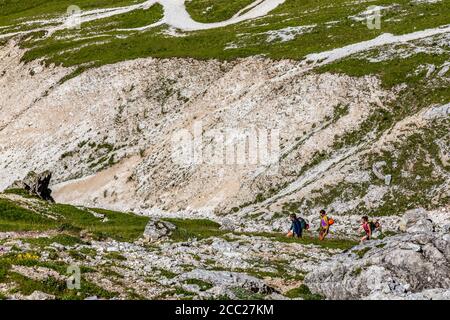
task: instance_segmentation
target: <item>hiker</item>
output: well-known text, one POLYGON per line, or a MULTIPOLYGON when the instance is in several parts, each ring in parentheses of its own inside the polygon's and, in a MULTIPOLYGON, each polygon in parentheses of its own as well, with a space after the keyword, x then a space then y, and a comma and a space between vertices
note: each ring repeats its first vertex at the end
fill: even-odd
POLYGON ((302 218, 297 218, 296 214, 291 214, 290 216, 291 226, 287 235, 287 237, 295 237, 300 238, 302 237, 303 229, 305 229, 306 225, 306 223, 304 219, 302 218))
POLYGON ((363 216, 361 219, 361 227, 365 234, 361 239, 360 241, 363 242, 369 240, 371 240, 370 239, 372 235, 372 231, 373 231, 370 223, 369 222, 368 216, 363 216))
POLYGON ((321 218, 319 234, 319 240, 321 241, 325 239, 329 232, 329 228, 330 224, 329 220, 326 214, 326 211, 322 209, 320 212, 320 218, 321 218))
POLYGON ((378 238, 382 233, 382 228, 380 223, 379 220, 374 221, 376 222, 369 222, 369 225, 371 229, 371 238, 378 238))
POLYGON ((373 232, 377 231, 381 233, 382 231, 381 225, 379 221, 377 220, 371 224, 372 228, 372 232, 373 232))

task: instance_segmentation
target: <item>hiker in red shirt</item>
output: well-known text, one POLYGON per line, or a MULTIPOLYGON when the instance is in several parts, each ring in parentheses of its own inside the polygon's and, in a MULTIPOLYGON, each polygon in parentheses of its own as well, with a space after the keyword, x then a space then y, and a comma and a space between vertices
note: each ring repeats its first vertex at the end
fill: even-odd
POLYGON ((368 217, 367 216, 363 216, 361 220, 361 226, 365 234, 361 239, 361 243, 362 242, 369 240, 370 240, 371 236, 372 236, 372 232, 368 217))

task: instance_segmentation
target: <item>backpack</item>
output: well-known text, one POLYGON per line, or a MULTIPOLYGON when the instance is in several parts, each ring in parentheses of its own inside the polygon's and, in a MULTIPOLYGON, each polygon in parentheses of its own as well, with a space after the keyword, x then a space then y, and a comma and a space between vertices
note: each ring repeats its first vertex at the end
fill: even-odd
POLYGON ((376 226, 374 222, 372 220, 370 223, 369 221, 369 226, 371 231, 373 232, 376 228, 376 226))
POLYGON ((328 221, 328 225, 330 226, 334 224, 335 222, 336 221, 332 218, 329 218, 328 221))
POLYGON ((299 218, 300 224, 302 229, 308 229, 308 225, 304 219, 303 218, 299 218))

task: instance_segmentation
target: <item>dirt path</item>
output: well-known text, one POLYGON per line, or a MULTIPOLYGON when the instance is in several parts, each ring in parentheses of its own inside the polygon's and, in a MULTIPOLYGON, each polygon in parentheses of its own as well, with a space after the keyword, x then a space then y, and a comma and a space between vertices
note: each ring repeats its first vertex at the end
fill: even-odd
MULTIPOLYGON (((78 23, 85 23, 127 13, 138 10, 147 9, 158 3, 164 7, 164 17, 156 23, 137 28, 129 29, 121 29, 121 31, 140 31, 165 24, 183 31, 194 31, 211 29, 223 27, 264 16, 286 1, 284 0, 257 0, 253 3, 240 11, 230 19, 221 22, 213 23, 201 23, 194 20, 187 11, 185 5, 185 0, 149 0, 142 3, 133 5, 115 8, 97 9, 86 11, 82 11, 76 18, 78 23)), ((34 21, 44 25, 57 24, 56 26, 45 27, 45 26, 35 29, 0 35, 0 39, 39 31, 46 31, 48 37, 58 31, 67 29, 73 26, 74 19, 67 19, 67 17, 60 18, 40 21, 34 21)))

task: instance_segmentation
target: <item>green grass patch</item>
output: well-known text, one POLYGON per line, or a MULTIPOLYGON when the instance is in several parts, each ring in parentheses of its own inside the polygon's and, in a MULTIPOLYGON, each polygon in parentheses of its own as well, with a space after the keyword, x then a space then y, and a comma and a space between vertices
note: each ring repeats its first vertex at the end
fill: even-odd
POLYGON ((120 29, 137 28, 146 26, 155 23, 163 17, 163 7, 158 4, 153 6, 147 10, 142 9, 119 15, 89 22, 83 25, 80 32, 106 32, 110 31, 114 28, 120 29))
MULTIPOLYGON (((433 4, 413 4, 408 0, 395 1, 396 6, 383 12, 383 27, 379 29, 369 30, 365 22, 352 20, 350 16, 359 14, 367 9, 368 3, 355 3, 349 4, 347 0, 337 0, 331 3, 327 0, 310 0, 306 1, 288 0, 264 17, 220 28, 186 33, 182 38, 165 35, 166 25, 141 32, 125 32, 118 29, 124 26, 140 26, 159 18, 160 9, 151 9, 147 12, 133 12, 93 22, 95 33, 105 37, 97 38, 83 37, 83 30, 66 30, 58 32, 48 39, 38 35, 28 41, 23 41, 22 45, 30 49, 23 58, 27 61, 44 57, 50 62, 67 66, 83 66, 87 68, 143 57, 191 57, 201 59, 213 58, 226 60, 262 54, 275 59, 301 59, 307 54, 337 48, 357 42, 373 39, 383 33, 403 34, 448 24, 448 19, 450 8, 448 0, 444 0, 433 4), (305 25, 317 25, 312 31, 298 35, 289 41, 268 41, 270 32, 286 28, 305 25), (326 24, 333 21, 338 21, 332 25, 326 24), (118 22, 118 26, 110 25, 118 22), (73 39, 67 38, 69 34, 73 39)), ((220 21, 231 17, 254 0, 196 0, 186 2, 187 9, 196 20, 206 22, 220 21)), ((68 6, 63 0, 56 10, 56 1, 51 1, 51 5, 41 3, 25 11, 21 4, 17 10, 10 4, 12 0, 7 2, 4 20, 12 22, 13 16, 24 17, 40 13, 59 12, 68 6)), ((392 0, 377 0, 369 4, 388 6, 392 4, 392 0)), ((103 7, 106 0, 88 1, 93 6, 103 7)), ((359 68, 366 74, 371 72, 370 67, 359 68)), ((85 11, 88 7, 85 1, 79 5, 85 11)))
POLYGON ((354 251, 354 252, 360 259, 363 258, 366 253, 372 249, 369 247, 368 247, 360 250, 358 250, 354 251))
POLYGON ((202 280, 196 279, 188 279, 184 281, 185 284, 196 285, 200 287, 200 291, 205 291, 212 288, 214 286, 208 282, 206 282, 202 280))
POLYGON ((50 241, 54 241, 66 245, 73 245, 81 242, 73 236, 82 230, 86 230, 93 234, 96 238, 101 239, 109 237, 118 241, 123 241, 132 242, 138 239, 142 235, 149 220, 149 218, 127 213, 98 209, 89 209, 97 213, 103 214, 108 220, 104 222, 103 220, 94 216, 88 209, 78 208, 70 205, 60 204, 50 204, 46 202, 38 203, 36 206, 37 213, 26 208, 19 202, 14 202, 10 200, 0 199, 0 231, 27 231, 36 230, 40 231, 53 229, 57 229, 61 232, 69 233, 72 235, 60 235, 53 239, 45 238, 30 240, 38 245, 46 245, 50 241), (56 218, 55 220, 43 215, 44 214, 56 218))
POLYGON ((259 293, 255 293, 251 291, 244 288, 238 287, 234 287, 236 288, 232 288, 231 290, 235 295, 238 300, 263 300, 265 296, 264 295, 259 293))
POLYGON ((50 219, 28 209, 24 208, 17 204, 12 201, 4 199, 0 199, 0 232, 13 231, 31 231, 36 230, 41 231, 51 229, 56 226, 56 222, 54 220, 50 219))
POLYGON ((117 252, 110 252, 105 255, 106 258, 112 260, 123 261, 127 260, 126 257, 121 254, 117 252))
POLYGON ((193 0, 186 2, 186 8, 194 20, 201 22, 207 23, 218 22, 223 21, 229 19, 242 9, 243 9, 248 5, 254 2, 254 0, 193 0))
POLYGON ((58 280, 52 277, 49 277, 43 281, 37 281, 26 277, 17 273, 11 272, 8 276, 8 280, 16 284, 14 291, 26 295, 30 295, 35 291, 39 291, 53 295, 60 300, 81 300, 91 296, 96 296, 100 298, 110 299, 118 295, 116 294, 105 290, 86 280, 82 279, 81 284, 81 290, 71 290, 67 288, 67 283, 64 281, 58 280))
MULTIPOLYGON (((171 239, 178 242, 185 241, 195 238, 199 240, 214 237, 219 237, 226 238, 226 234, 232 233, 230 231, 220 230, 220 224, 209 220, 203 219, 165 219, 163 220, 174 224, 177 228, 172 232, 171 239)), ((233 232, 235 235, 240 235, 264 237, 274 241, 290 243, 298 243, 306 245, 312 244, 331 249, 338 249, 345 250, 355 246, 358 242, 348 239, 340 239, 330 238, 320 242, 317 238, 306 235, 301 239, 293 238, 287 238, 284 234, 264 232, 259 233, 239 232, 233 232)))
POLYGON ((191 300, 195 295, 195 293, 186 290, 180 287, 175 287, 174 289, 168 290, 163 293, 154 299, 159 300, 163 300, 172 297, 177 296, 178 299, 183 300, 191 300))
POLYGON ((25 239, 24 241, 37 246, 44 247, 51 245, 53 243, 57 243, 66 246, 73 246, 77 244, 81 244, 84 242, 79 238, 74 236, 63 234, 61 234, 56 236, 48 238, 44 238, 25 239))
POLYGON ((353 247, 359 243, 355 241, 350 239, 329 238, 321 241, 317 238, 306 235, 299 239, 295 238, 287 238, 284 234, 263 232, 261 233, 245 233, 249 235, 264 237, 268 238, 273 241, 283 242, 288 243, 297 243, 307 245, 317 245, 329 249, 334 249, 347 250, 353 247))
POLYGON ((228 271, 244 273, 255 277, 260 279, 269 278, 276 278, 285 280, 300 281, 304 280, 305 275, 303 273, 291 268, 288 263, 282 263, 278 261, 268 261, 266 262, 257 261, 253 262, 260 268, 265 268, 263 269, 272 268, 277 271, 264 271, 256 268, 248 269, 243 269, 223 270, 228 271))
POLYGON ((159 271, 161 276, 162 276, 168 279, 172 279, 176 277, 177 275, 177 274, 165 269, 160 269, 159 271))
POLYGON ((208 238, 213 237, 218 237, 230 232, 226 231, 220 230, 220 224, 206 219, 165 219, 163 220, 174 224, 177 228, 172 232, 171 239, 178 242, 187 241, 195 238, 199 240, 208 238))
POLYGON ((0 259, 0 283, 4 282, 4 280, 5 280, 9 270, 11 266, 11 264, 7 261, 3 259, 0 259))
POLYGON ((293 289, 292 289, 285 293, 285 296, 292 299, 297 298, 301 298, 305 300, 322 300, 325 298, 318 294, 314 294, 310 291, 309 287, 304 284, 303 283, 300 287, 293 289))
POLYGON ((23 189, 17 188, 13 188, 11 189, 7 189, 2 193, 7 194, 11 194, 18 195, 24 198, 33 199, 37 199, 41 200, 38 196, 30 194, 29 192, 23 189))
MULTIPOLYGON (((0 25, 8 25, 16 23, 25 19, 33 19, 39 16, 54 17, 65 14, 67 11, 68 7, 74 4, 74 2, 70 0, 29 0, 25 1, 9 0, 0 0, 0 7, 2 7, 0 25)), ((80 7, 83 10, 90 10, 90 9, 115 7, 125 5, 129 5, 135 2, 134 0, 77 0, 76 5, 80 7)))
POLYGON ((143 233, 148 222, 149 218, 131 214, 112 211, 99 209, 91 209, 91 210, 104 215, 109 219, 106 223, 85 210, 77 208, 73 206, 60 204, 51 205, 51 210, 61 216, 63 221, 77 228, 86 230, 101 238, 109 237, 119 241, 126 241, 131 242, 137 240, 143 233))

